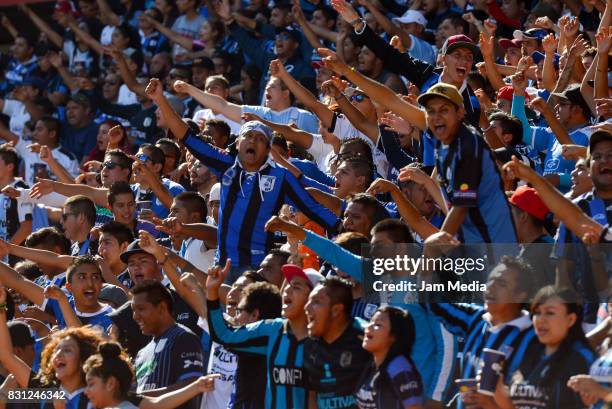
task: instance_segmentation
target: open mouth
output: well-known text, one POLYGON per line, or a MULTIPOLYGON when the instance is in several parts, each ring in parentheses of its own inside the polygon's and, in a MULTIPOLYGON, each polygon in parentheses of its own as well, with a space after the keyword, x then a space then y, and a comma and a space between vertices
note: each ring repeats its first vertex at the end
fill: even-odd
POLYGON ((291 299, 287 297, 283 297, 282 302, 282 310, 284 310, 288 308, 292 305, 292 301, 291 299))
POLYGON ((95 291, 91 290, 85 290, 83 293, 84 297, 89 300, 94 299, 95 299, 95 291))
POLYGON ((435 125, 434 128, 434 132, 438 134, 439 134, 443 133, 446 129, 446 125, 435 125))
POLYGON ((612 175, 612 168, 600 168, 600 172, 598 172, 602 175, 612 175))
POLYGON ((456 68, 457 74, 459 74, 461 76, 465 76, 467 73, 467 69, 463 67, 458 67, 456 68))
POLYGON ((134 281, 142 281, 144 279, 144 275, 142 274, 135 274, 134 277, 134 281))

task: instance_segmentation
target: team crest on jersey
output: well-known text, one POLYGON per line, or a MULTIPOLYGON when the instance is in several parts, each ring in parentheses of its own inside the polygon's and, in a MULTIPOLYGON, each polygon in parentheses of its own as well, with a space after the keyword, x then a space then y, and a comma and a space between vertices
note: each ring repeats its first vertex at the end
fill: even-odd
POLYGON ((350 366, 352 361, 352 353, 349 351, 345 351, 341 354, 339 362, 340 366, 344 368, 350 366))
POLYGON ((378 308, 377 305, 373 304, 367 304, 364 309, 364 314, 363 312, 364 318, 370 319, 373 316, 377 309, 378 308))
POLYGON ((270 176, 264 175, 266 176, 261 176, 260 180, 261 186, 261 190, 264 192, 268 193, 272 191, 274 187, 276 178, 275 176, 270 176))
POLYGON ((232 167, 227 170, 224 174, 222 178, 222 184, 226 186, 230 186, 232 182, 232 181, 236 174, 236 170, 232 167))

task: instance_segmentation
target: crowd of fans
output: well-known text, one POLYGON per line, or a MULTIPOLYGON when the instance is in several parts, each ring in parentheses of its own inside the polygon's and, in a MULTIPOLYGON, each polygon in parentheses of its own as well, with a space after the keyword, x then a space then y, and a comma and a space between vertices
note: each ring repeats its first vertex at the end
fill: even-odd
POLYGON ((610 276, 612 269, 612 0, 57 0, 52 16, 41 15, 25 3, 13 8, 32 24, 19 28, 4 14, 0 24, 14 39, 8 52, 0 55, 0 321, 0 408, 133 408, 270 409, 513 408, 517 409, 602 408, 612 403, 612 306, 610 276), (416 270, 392 261, 407 257, 424 262, 416 270), (495 352, 504 358, 492 378, 489 359, 495 352), (464 274, 467 260, 477 260, 482 270, 464 274), (439 291, 408 291, 408 284, 439 291))

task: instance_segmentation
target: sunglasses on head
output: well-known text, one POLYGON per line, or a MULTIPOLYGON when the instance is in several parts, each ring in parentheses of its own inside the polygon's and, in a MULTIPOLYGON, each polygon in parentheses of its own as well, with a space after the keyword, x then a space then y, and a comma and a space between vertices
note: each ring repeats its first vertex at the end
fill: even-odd
POLYGON ((145 154, 139 154, 141 155, 137 155, 137 159, 143 162, 145 162, 152 159, 147 155, 145 154))
POLYGON ((359 102, 363 102, 364 99, 368 97, 364 94, 359 93, 357 94, 351 95, 351 97, 349 99, 350 102, 356 101, 359 102))
POLYGON ((109 162, 104 162, 102 166, 104 167, 102 168, 106 168, 110 170, 111 170, 115 168, 120 166, 119 164, 111 161, 107 161, 109 162))

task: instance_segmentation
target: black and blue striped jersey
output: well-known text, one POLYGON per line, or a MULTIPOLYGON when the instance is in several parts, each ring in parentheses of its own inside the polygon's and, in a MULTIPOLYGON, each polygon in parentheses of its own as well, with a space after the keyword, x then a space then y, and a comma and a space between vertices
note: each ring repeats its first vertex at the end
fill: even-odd
POLYGON ((490 315, 482 305, 466 304, 433 303, 424 305, 444 324, 447 330, 464 340, 464 345, 460 360, 461 378, 475 378, 481 363, 484 348, 494 349, 506 353, 506 358, 505 370, 513 372, 523 360, 526 349, 533 343, 538 343, 529 317, 526 313, 515 320, 494 326, 491 321, 490 315))
POLYGON ((238 159, 212 146, 189 131, 184 140, 185 145, 193 155, 209 168, 221 182, 221 207, 219 211, 217 263, 223 265, 228 257, 235 266, 258 266, 272 247, 274 235, 265 231, 264 226, 271 217, 279 212, 284 203, 291 204, 316 223, 329 230, 335 229, 340 223, 338 217, 325 207, 320 204, 302 187, 297 179, 285 168, 278 166, 271 160, 266 161, 257 172, 248 172, 243 169, 238 159))
POLYGON ((531 345, 526 352, 518 369, 511 376, 509 386, 509 394, 515 409, 581 409, 585 407, 579 395, 567 386, 567 382, 572 376, 587 373, 595 358, 594 352, 587 346, 581 342, 577 341, 571 346, 571 350, 562 356, 555 353, 546 356, 545 346, 538 342, 531 345), (562 361, 556 370, 550 370, 553 362, 559 363, 559 359, 562 361))
POLYGON ((211 338, 233 352, 246 352, 265 356, 267 363, 267 381, 265 403, 266 409, 283 409, 287 408, 304 409, 308 407, 308 397, 305 385, 304 360, 304 340, 298 340, 293 333, 287 320, 280 318, 260 321, 240 327, 232 327, 224 320, 219 301, 207 301, 208 311, 208 319, 211 338))

